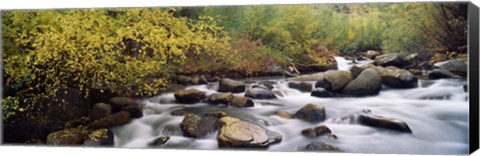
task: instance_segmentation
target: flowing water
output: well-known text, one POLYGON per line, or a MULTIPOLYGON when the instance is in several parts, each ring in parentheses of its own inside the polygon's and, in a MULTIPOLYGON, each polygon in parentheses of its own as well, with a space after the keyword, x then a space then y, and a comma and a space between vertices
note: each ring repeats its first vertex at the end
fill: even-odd
MULTIPOLYGON (((267 150, 274 151, 295 151, 314 141, 321 141, 338 148, 345 152, 354 153, 442 154, 468 154, 468 115, 469 111, 468 94, 463 91, 463 87, 467 82, 463 80, 448 79, 432 80, 419 80, 419 87, 411 89, 393 89, 384 86, 379 95, 367 97, 318 98, 288 87, 286 82, 280 78, 270 78, 256 81, 270 81, 275 82, 274 89, 282 92, 284 96, 269 100, 254 100, 255 106, 246 108, 223 107, 201 103, 190 105, 176 104, 173 93, 169 93, 141 101, 144 108, 144 116, 126 125, 113 129, 116 147, 137 148, 152 148, 147 145, 159 136, 170 135, 170 140, 159 148, 194 149, 218 149, 216 137, 218 131, 198 139, 183 137, 179 126, 184 116, 170 116, 171 111, 186 108, 195 107, 204 112, 215 111, 223 111, 231 116, 260 125, 268 129, 282 134, 283 138, 281 142, 270 146, 267 150), (413 133, 402 133, 385 129, 365 126, 356 123, 354 118, 343 118, 368 109, 375 114, 398 119, 407 123, 413 133), (308 103, 320 103, 324 105, 326 110, 327 120, 319 124, 315 124, 296 119, 284 119, 274 114, 278 111, 293 113, 308 103), (335 140, 322 136, 315 138, 308 138, 301 135, 303 129, 314 127, 322 124, 327 125, 338 138, 335 140)), ((336 57, 340 70, 347 70, 353 63, 341 57, 336 57)), ((216 92, 216 88, 205 85, 194 85, 187 88, 195 88, 207 92, 207 96, 216 92)), ((243 95, 242 92, 235 95, 243 95)))

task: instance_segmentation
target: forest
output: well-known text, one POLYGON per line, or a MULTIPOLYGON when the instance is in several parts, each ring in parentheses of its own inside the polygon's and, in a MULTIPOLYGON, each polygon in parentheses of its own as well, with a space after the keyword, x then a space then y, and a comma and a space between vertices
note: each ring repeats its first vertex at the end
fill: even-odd
MULTIPOLYGON (((410 68, 429 69, 436 62, 457 58, 465 61, 467 57, 467 3, 367 3, 365 4, 265 5, 252 6, 127 8, 82 9, 62 10, 22 10, 2 11, 2 45, 3 71, 2 103, 4 124, 27 126, 36 123, 44 123, 43 127, 52 124, 52 118, 62 118, 54 122, 61 127, 68 127, 83 119, 79 116, 73 115, 62 116, 56 108, 66 110, 64 103, 69 103, 72 91, 79 94, 82 99, 80 104, 92 106, 100 94, 139 98, 156 96, 167 90, 178 80, 179 75, 215 77, 247 77, 268 76, 278 68, 284 69, 294 67, 298 74, 320 71, 308 69, 318 69, 328 66, 337 66, 333 56, 357 57, 371 50, 378 51, 385 54, 397 53, 403 56, 417 54, 424 63, 410 68)), ((24 142, 33 137, 17 137, 11 142, 24 142)), ((44 130, 46 134, 52 130, 44 130)))

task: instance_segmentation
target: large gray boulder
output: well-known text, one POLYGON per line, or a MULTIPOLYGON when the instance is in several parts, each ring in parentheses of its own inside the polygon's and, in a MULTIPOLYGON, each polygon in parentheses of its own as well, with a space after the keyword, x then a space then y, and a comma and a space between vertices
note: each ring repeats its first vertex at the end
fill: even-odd
MULTIPOLYGON (((341 89, 354 79, 351 73, 347 71, 340 71, 330 70, 324 73, 325 74, 324 79, 330 83, 330 88, 324 88, 329 91, 336 92, 341 91, 341 89)), ((315 86, 315 88, 322 87, 323 89, 323 87, 318 85, 318 80, 317 83, 315 86)))
POLYGON ((324 121, 326 117, 325 111, 325 107, 321 104, 317 104, 309 103, 300 109, 294 114, 295 118, 309 122, 316 123, 324 121))
POLYGON ((200 102, 202 99, 206 98, 206 92, 201 91, 196 89, 189 89, 187 90, 180 90, 175 92, 174 94, 175 98, 178 103, 191 104, 200 102))
POLYGON ((380 91, 382 87, 382 79, 379 73, 373 69, 366 69, 362 71, 360 75, 343 88, 343 89, 342 93, 346 95, 355 96, 362 96, 377 95, 380 91))
MULTIPOLYGON (((180 128, 182 129, 184 136, 190 137, 197 138, 203 137, 209 133, 213 133, 214 131, 218 129, 218 125, 216 124, 217 120, 218 120, 217 115, 208 114, 195 114, 189 113, 187 114, 186 114, 183 120, 182 120, 180 128)), ((220 114, 225 114, 223 113, 217 113, 220 114)))
POLYGON ((390 66, 385 68, 379 67, 373 68, 382 76, 383 84, 385 85, 394 88, 414 88, 418 86, 418 79, 409 71, 404 69, 400 69, 396 67, 392 66, 390 66))
POLYGON ((379 66, 385 66, 383 67, 390 66, 403 67, 407 65, 407 62, 402 58, 400 54, 396 53, 388 53, 390 54, 385 54, 377 56, 375 59, 375 64, 379 66))
POLYGON ((445 69, 439 68, 435 69, 432 69, 434 70, 428 72, 428 78, 430 79, 434 79, 449 78, 453 78, 460 79, 463 77, 461 76, 460 76, 449 71, 445 69))
POLYGON ((467 63, 466 63, 463 61, 457 60, 453 59, 455 60, 450 60, 439 62, 434 64, 434 67, 441 69, 444 69, 450 72, 460 76, 465 77, 467 76, 468 66, 467 68, 467 63))
POLYGON ((219 121, 221 128, 217 138, 219 147, 222 148, 238 148, 242 147, 253 148, 268 148, 272 144, 278 143, 282 140, 282 136, 279 133, 268 130, 258 125, 243 121, 237 118, 226 116, 227 117, 222 117, 219 121))
POLYGON ((235 96, 231 93, 230 92, 226 93, 215 93, 210 95, 207 100, 207 103, 214 104, 223 104, 228 105, 230 102, 234 97, 235 96))
POLYGON ((219 87, 218 92, 225 92, 240 93, 245 91, 245 89, 246 85, 244 83, 240 82, 230 79, 226 78, 222 78, 219 83, 219 87))

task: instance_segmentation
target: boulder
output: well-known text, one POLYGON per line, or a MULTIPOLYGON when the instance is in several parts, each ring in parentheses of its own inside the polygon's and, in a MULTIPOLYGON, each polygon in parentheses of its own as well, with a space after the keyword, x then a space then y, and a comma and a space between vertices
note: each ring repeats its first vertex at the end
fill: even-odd
POLYGON ((245 97, 249 97, 255 99, 272 99, 276 98, 275 94, 272 91, 260 88, 249 88, 245 93, 245 97))
POLYGON ((376 57, 377 56, 381 54, 380 52, 372 50, 368 50, 365 54, 365 56, 371 59, 375 59, 376 57))
POLYGON ((94 130, 99 129, 106 128, 110 128, 118 126, 124 125, 130 122, 131 118, 129 113, 125 111, 122 111, 111 115, 97 120, 89 124, 89 128, 94 130))
POLYGON ((175 98, 178 103, 191 104, 200 102, 202 99, 206 98, 206 92, 201 91, 196 89, 189 89, 187 90, 180 90, 175 92, 174 94, 175 98))
POLYGON ((377 56, 375 59, 375 64, 379 66, 385 66, 383 67, 390 66, 403 67, 408 64, 407 63, 400 55, 401 54, 395 53, 388 53, 390 54, 385 54, 377 56))
POLYGON ((114 144, 114 136, 112 131, 108 129, 99 129, 95 131, 94 131, 88 135, 87 139, 83 142, 83 145, 86 146, 113 146, 114 144))
POLYGON ((288 87, 291 88, 298 90, 301 92, 311 92, 313 88, 313 85, 310 83, 302 81, 298 82, 290 82, 288 83, 288 87))
POLYGON ((325 88, 317 88, 311 92, 311 96, 318 97, 335 97, 337 96, 333 93, 324 89, 325 88))
POLYGON ((328 144, 321 142, 314 142, 309 144, 303 149, 306 151, 329 151, 340 152, 341 150, 328 144))
POLYGON ((318 136, 324 135, 325 134, 329 134, 333 132, 326 126, 324 125, 320 125, 322 126, 318 126, 313 128, 308 128, 301 131, 301 133, 302 135, 307 137, 314 138, 318 136))
POLYGON ((418 79, 409 71, 404 69, 400 69, 396 67, 390 66, 385 68, 380 67, 376 67, 375 70, 382 76, 383 84, 390 87, 395 88, 414 88, 418 86, 418 79))
POLYGON ((345 86, 342 92, 343 94, 353 96, 360 96, 377 95, 380 91, 382 87, 382 79, 380 75, 373 69, 366 69, 362 71, 362 72, 359 76, 345 86))
POLYGON ((210 95, 207 99, 207 103, 214 104, 229 104, 234 97, 235 96, 231 93, 230 92, 226 93, 215 93, 210 95))
POLYGON ((219 83, 219 87, 218 92, 225 92, 240 93, 245 91, 245 84, 241 82, 236 81, 231 79, 226 78, 222 78, 219 83))
POLYGON ((94 121, 105 117, 111 115, 112 111, 112 106, 108 104, 104 103, 96 103, 92 108, 90 112, 90 116, 89 116, 91 121, 94 121))
POLYGON ((351 65, 350 72, 351 73, 353 78, 356 78, 359 74, 360 76, 360 73, 366 68, 364 68, 357 66, 353 65, 352 67, 351 65))
MULTIPOLYGON (((341 89, 354 79, 353 78, 352 74, 348 71, 342 71, 330 70, 324 73, 325 74, 324 78, 329 82, 331 88, 325 88, 325 89, 329 91, 336 92, 341 91, 341 89)), ((323 89, 323 87, 316 84, 315 87, 315 88, 322 87, 323 89)), ((317 82, 318 84, 318 81, 317 82)))
POLYGON ((322 80, 320 79, 324 78, 324 72, 319 72, 321 73, 310 74, 304 75, 288 78, 286 79, 289 81, 313 81, 322 80))
MULTIPOLYGON (((180 128, 182 129, 184 136, 190 137, 197 138, 203 137, 209 133, 213 133, 214 131, 218 130, 218 125, 216 124, 218 119, 218 116, 212 113, 200 114, 195 114, 187 113, 181 123, 180 128)), ((223 116, 222 114, 220 117, 223 116)))
POLYGON ((165 144, 170 138, 169 136, 161 136, 157 138, 153 140, 153 141, 148 144, 150 146, 160 146, 165 144))
POLYGON ((279 133, 268 130, 258 125, 243 121, 239 119, 227 116, 223 117, 219 120, 220 122, 221 128, 217 138, 219 147, 222 148, 237 148, 241 147, 254 148, 268 148, 272 144, 278 143, 282 140, 282 136, 279 133))
POLYGON ((121 111, 124 111, 129 112, 131 118, 139 118, 143 117, 143 110, 138 106, 128 106, 121 108, 121 111))
POLYGON ((434 64, 434 67, 447 70, 448 71, 460 76, 465 77, 467 76, 468 66, 467 68, 467 63, 463 62, 465 61, 455 60, 449 60, 440 62, 434 64))
POLYGON ((118 110, 124 107, 129 106, 134 106, 138 105, 135 101, 134 99, 127 97, 114 97, 109 100, 109 104, 113 106, 114 111, 112 112, 116 112, 115 110, 118 110))
POLYGON ((358 117, 358 122, 363 125, 374 127, 383 128, 401 132, 409 133, 413 133, 412 132, 408 125, 403 121, 397 119, 380 116, 371 114, 360 114, 358 117))
POLYGON ((191 82, 191 78, 187 76, 181 75, 180 75, 175 79, 177 79, 177 83, 184 85, 189 85, 191 82))
POLYGON ((316 123, 324 121, 326 117, 325 111, 325 107, 321 104, 317 104, 309 103, 300 109, 294 114, 295 118, 309 122, 316 123))
POLYGON ((254 103, 252 99, 247 97, 235 96, 234 97, 230 102, 229 105, 235 107, 253 107, 254 105, 254 103))
POLYGON ((76 127, 78 128, 74 128, 66 129, 51 133, 47 136, 46 144, 51 145, 79 145, 83 144, 84 140, 85 135, 86 137, 86 129, 85 131, 83 127, 76 127))
POLYGON ((61 119, 59 120, 67 121, 79 118, 85 115, 88 115, 89 105, 83 95, 78 90, 70 88, 66 88, 68 89, 59 89, 56 93, 55 101, 56 100, 61 101, 54 104, 49 104, 49 108, 48 109, 52 111, 54 114, 53 118, 57 118, 55 120, 61 119))
POLYGON ((431 79, 435 79, 448 78, 452 78, 461 79, 464 77, 455 74, 445 69, 439 68, 435 69, 431 70, 433 71, 428 72, 428 78, 431 79))

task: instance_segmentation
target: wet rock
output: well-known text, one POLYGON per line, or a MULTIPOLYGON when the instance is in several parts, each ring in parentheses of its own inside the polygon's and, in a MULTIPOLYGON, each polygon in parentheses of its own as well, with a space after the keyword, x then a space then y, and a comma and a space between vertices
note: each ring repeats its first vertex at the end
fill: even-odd
POLYGON ((170 138, 169 136, 161 136, 155 139, 151 142, 150 141, 149 146, 160 146, 165 144, 170 138))
POLYGON ((312 74, 304 75, 288 78, 286 79, 289 81, 316 81, 321 80, 325 76, 324 72, 320 72, 322 73, 318 73, 312 74))
POLYGON ((359 74, 360 76, 360 73, 366 68, 362 68, 358 66, 356 66, 355 65, 351 67, 350 70, 351 75, 352 73, 353 78, 356 78, 359 74))
POLYGON ((116 113, 106 117, 100 119, 93 122, 89 124, 90 129, 93 129, 110 128, 118 126, 124 125, 130 122, 131 118, 129 113, 125 111, 121 111, 121 112, 116 113))
POLYGON ((245 97, 249 97, 255 99, 272 99, 276 98, 276 97, 272 91, 263 89, 261 88, 249 88, 245 93, 245 97))
POLYGON ((300 82, 290 82, 288 83, 288 87, 291 88, 298 90, 302 92, 311 92, 313 88, 313 85, 312 84, 307 82, 302 81, 300 82))
POLYGON ((226 78, 222 78, 219 83, 219 87, 218 92, 225 92, 240 93, 245 91, 245 84, 241 82, 236 81, 231 79, 226 78))
POLYGON ((382 76, 383 84, 390 87, 395 88, 414 88, 418 86, 418 80, 411 72, 407 70, 401 69, 391 66, 384 68, 380 67, 376 67, 375 70, 382 76))
POLYGON ((377 56, 375 59, 375 64, 379 66, 385 66, 383 67, 389 66, 393 66, 402 68, 403 67, 408 64, 407 63, 398 53, 388 53, 390 54, 385 54, 377 56))
POLYGON ((328 139, 335 140, 339 139, 338 138, 335 134, 329 134, 328 139))
POLYGON ((309 122, 316 123, 324 121, 326 117, 325 112, 325 108, 323 105, 319 104, 317 104, 309 103, 297 111, 294 116, 299 119, 302 120, 309 122))
MULTIPOLYGON (((334 70, 330 70, 326 72, 325 71, 325 76, 324 78, 329 82, 330 86, 331 87, 324 88, 329 91, 336 92, 341 91, 341 89, 354 79, 351 73, 347 71, 340 71, 334 70)), ((316 83, 315 88, 322 87, 317 84, 316 83)), ((317 82, 318 84, 318 81, 317 82)))
POLYGON ((444 69, 450 72, 460 76, 462 77, 466 77, 467 76, 467 72, 468 70, 467 65, 464 61, 456 60, 446 60, 448 61, 439 62, 434 64, 434 67, 441 69, 444 69))
POLYGON ((329 134, 333 132, 327 127, 328 126, 322 125, 317 127, 311 128, 310 128, 302 130, 301 134, 304 136, 308 137, 313 138, 326 134, 329 134))
POLYGON ((341 150, 328 144, 321 142, 314 142, 309 144, 303 149, 306 151, 331 151, 340 152, 341 150))
POLYGON ((269 145, 280 142, 282 140, 282 136, 279 133, 271 131, 254 124, 248 122, 242 121, 239 119, 226 116, 228 117, 221 117, 220 122, 221 128, 217 138, 219 147, 222 148, 237 148, 241 147, 252 148, 268 148, 269 145))
POLYGON ((461 79, 464 77, 455 74, 445 69, 441 69, 442 68, 438 69, 433 69, 432 71, 428 72, 428 78, 431 79, 435 79, 448 78, 452 78, 461 79))
POLYGON ((88 135, 87 139, 83 142, 83 145, 86 146, 113 146, 114 144, 114 136, 112 131, 108 129, 101 129, 94 131, 88 135))
POLYGON ((316 82, 314 87, 317 88, 322 88, 326 90, 332 90, 332 84, 325 78, 323 78, 317 81, 316 82))
POLYGON ((176 100, 178 103, 191 104, 200 102, 202 99, 206 98, 206 92, 201 91, 196 89, 190 89, 186 90, 180 90, 176 92, 175 93, 174 95, 176 100))
POLYGON ((187 113, 181 123, 180 128, 182 129, 184 136, 190 137, 197 138, 203 137, 209 133, 213 133, 214 131, 218 129, 218 125, 216 124, 218 119, 217 116, 219 115, 215 114, 209 114, 209 113, 201 115, 199 114, 192 114, 188 114, 187 113))
POLYGON ((233 94, 229 92, 230 93, 215 93, 210 95, 207 100, 207 103, 214 104, 229 104, 234 97, 234 95, 233 94))
POLYGON ((291 114, 286 112, 277 112, 276 115, 282 118, 289 119, 293 119, 294 117, 295 116, 291 114))
POLYGON ((376 57, 377 56, 381 54, 380 52, 372 50, 368 50, 365 54, 365 56, 371 59, 375 59, 376 57))
POLYGON ((109 104, 113 106, 114 111, 112 112, 116 112, 115 110, 118 110, 124 107, 129 106, 134 106, 138 105, 135 101, 134 99, 127 97, 114 97, 109 100, 109 104))
POLYGON ((397 131, 402 132, 408 133, 412 133, 412 132, 408 125, 403 121, 397 119, 391 118, 370 114, 361 114, 358 116, 358 120, 360 124, 373 127, 383 128, 397 131))
POLYGON ((273 85, 268 83, 263 83, 259 84, 255 84, 250 87, 253 88, 258 88, 266 90, 272 90, 273 89, 273 85))
POLYGON ((139 118, 143 117, 143 110, 138 106, 128 106, 121 108, 121 111, 124 111, 129 112, 131 118, 139 118))
POLYGON ((234 97, 229 104, 230 106, 237 107, 253 107, 254 105, 254 103, 252 99, 247 97, 235 96, 234 97))
POLYGON ((92 108, 90 112, 90 116, 89 116, 91 121, 94 121, 110 115, 111 115, 112 111, 112 106, 108 104, 104 103, 96 103, 92 108))
POLYGON ((337 96, 333 93, 324 89, 325 88, 317 88, 311 92, 311 96, 318 97, 335 97, 337 96))
POLYGON ((382 87, 382 79, 380 75, 373 69, 365 69, 359 76, 349 83, 345 87, 342 92, 343 94, 347 95, 356 96, 360 96, 377 95, 380 91, 382 87))
POLYGON ((165 126, 164 124, 160 131, 162 133, 160 134, 167 135, 183 135, 182 128, 181 130, 180 125, 174 124, 176 125, 172 124, 166 124, 165 126))
POLYGON ((82 128, 84 127, 80 127, 76 128, 66 129, 51 133, 47 136, 46 144, 51 145, 79 145, 83 144, 85 135, 86 135, 86 131, 82 128))

